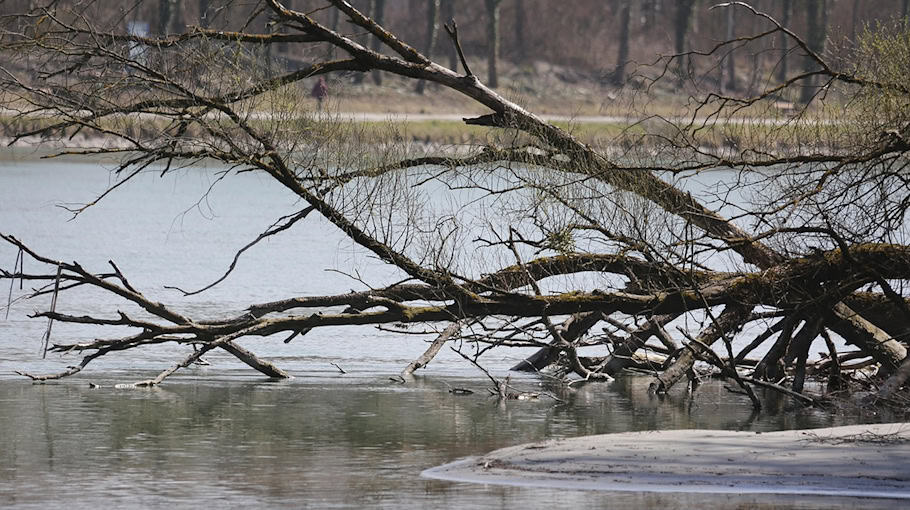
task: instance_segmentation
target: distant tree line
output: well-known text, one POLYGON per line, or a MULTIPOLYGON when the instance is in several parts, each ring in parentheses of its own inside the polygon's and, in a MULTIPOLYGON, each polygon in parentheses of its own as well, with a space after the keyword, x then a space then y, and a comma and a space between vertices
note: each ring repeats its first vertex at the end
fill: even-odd
MULTIPOLYGON (((623 85, 639 64, 652 64, 658 56, 707 49, 717 42, 756 33, 759 21, 730 9, 711 9, 715 0, 573 0, 555 5, 549 0, 404 0, 389 2, 382 0, 351 0, 351 4, 415 47, 453 68, 458 64, 453 46, 437 40, 442 26, 453 18, 458 22, 460 39, 467 57, 486 60, 485 82, 494 87, 499 86, 500 59, 520 67, 545 62, 570 68, 567 79, 579 72, 611 85, 623 85)), ((907 16, 909 0, 803 0, 753 0, 748 4, 768 14, 806 40, 814 52, 834 54, 848 50, 864 26, 907 16)), ((101 20, 121 18, 123 23, 140 22, 154 35, 183 32, 187 26, 269 33, 274 24, 264 3, 250 11, 250 2, 233 0, 134 0, 127 2, 97 2, 82 11, 96 13, 101 20)), ((789 69, 802 69, 806 63, 800 54, 765 39, 765 47, 757 50, 752 44, 748 53, 734 49, 716 55, 720 62, 701 59, 697 68, 690 57, 677 59, 674 71, 680 75, 680 84, 687 78, 712 81, 725 93, 754 93, 758 81, 783 80, 789 69)), ((357 32, 357 27, 341 25, 337 11, 326 9, 322 0, 284 0, 287 7, 309 13, 334 31, 357 32)), ((288 53, 288 44, 276 51, 269 46, 269 58, 277 58, 287 66, 304 65, 316 58, 288 53)), ((28 7, 29 0, 4 0, 12 11, 28 7)), ((362 37, 371 50, 381 49, 365 32, 362 37)), ((82 0, 59 0, 59 5, 86 3, 82 0)), ((381 83, 381 73, 371 75, 375 83, 381 83)), ((417 83, 416 90, 422 94, 423 84, 417 83)), ((334 49, 326 46, 329 57, 334 49)), ((807 98, 813 89, 805 88, 807 98)))

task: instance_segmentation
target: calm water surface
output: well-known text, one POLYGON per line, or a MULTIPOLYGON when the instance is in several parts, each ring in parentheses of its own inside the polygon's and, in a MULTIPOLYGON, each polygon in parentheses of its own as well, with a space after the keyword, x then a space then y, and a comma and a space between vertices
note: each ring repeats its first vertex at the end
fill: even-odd
MULTIPOLYGON (((81 375, 52 384, 35 385, 14 374, 14 370, 54 371, 79 361, 74 356, 40 358, 38 343, 46 323, 26 318, 29 312, 48 306, 41 300, 15 303, 7 321, 0 320, 0 508, 149 508, 212 505, 271 508, 547 508, 558 504, 578 508, 826 508, 861 504, 846 499, 589 492, 461 484, 419 478, 420 471, 449 461, 524 442, 602 433, 675 428, 773 430, 889 420, 895 417, 799 410, 789 401, 770 398, 768 411, 754 416, 746 400, 710 383, 691 396, 682 391, 662 400, 647 396, 646 379, 633 377, 567 390, 525 375, 513 381, 521 389, 550 392, 559 398, 499 403, 486 397, 487 381, 448 351, 406 385, 388 380, 426 347, 419 337, 405 338, 368 328, 338 328, 316 331, 287 345, 272 339, 245 341, 245 345, 290 371, 296 378, 279 382, 265 380, 225 354, 211 353, 207 365, 180 372, 155 389, 119 389, 114 386, 151 376, 185 353, 179 347, 159 346, 129 357, 113 356, 93 364, 81 375), (475 389, 474 395, 458 396, 448 392, 451 387, 475 389)), ((214 181, 212 170, 189 169, 171 177, 143 176, 73 221, 57 204, 89 202, 112 178, 99 164, 11 163, 0 164, 0 231, 17 235, 42 253, 104 271, 110 258, 147 294, 195 315, 224 316, 239 312, 246 304, 291 296, 339 292, 363 287, 344 274, 321 270, 357 271, 375 281, 392 282, 401 277, 350 245, 329 225, 313 217, 304 229, 282 235, 249 252, 233 277, 208 293, 186 299, 166 290, 163 285, 201 286, 218 277, 228 265, 233 252, 282 215, 298 210, 302 205, 268 180, 249 173, 220 182, 200 201, 214 181)), ((87 292, 62 297, 57 307, 67 312, 109 315, 126 306, 102 294, 87 292)), ((57 323, 53 336, 60 341, 115 334, 57 323)), ((500 375, 526 352, 502 351, 487 358, 487 367, 500 375)), ((0 246, 0 262, 10 267, 16 252, 0 246)), ((892 506, 888 501, 864 501, 863 508, 892 506)))

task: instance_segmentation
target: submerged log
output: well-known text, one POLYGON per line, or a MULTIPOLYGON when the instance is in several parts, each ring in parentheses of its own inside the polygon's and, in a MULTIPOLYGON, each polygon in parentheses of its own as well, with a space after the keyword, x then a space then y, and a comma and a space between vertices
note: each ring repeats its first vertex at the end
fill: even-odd
POLYGON ((413 361, 402 371, 401 376, 404 377, 412 375, 417 370, 426 366, 438 353, 444 345, 447 342, 460 333, 461 329, 461 323, 458 321, 452 323, 443 330, 420 357, 413 361))
POLYGON ((910 377, 910 358, 907 358, 901 365, 882 385, 877 395, 880 398, 885 399, 889 399, 893 397, 907 381, 910 377))
POLYGON ((696 339, 698 343, 694 345, 690 342, 680 355, 662 374, 658 375, 650 385, 651 391, 655 393, 665 393, 690 372, 695 362, 703 352, 706 346, 710 346, 719 339, 741 328, 745 320, 751 315, 752 307, 736 304, 727 306, 714 322, 702 331, 696 339))
MULTIPOLYGON (((548 346, 541 348, 529 357, 513 366, 510 370, 515 371, 536 372, 545 368, 557 360, 561 350, 561 341, 553 339, 548 346)), ((598 312, 589 312, 581 314, 574 314, 561 325, 563 339, 568 342, 575 342, 587 332, 602 319, 603 315, 598 312)))
POLYGON ((890 335, 847 307, 847 306, 839 302, 835 307, 836 317, 826 323, 831 329, 841 336, 850 344, 854 345, 864 352, 872 356, 882 366, 882 375, 891 374, 907 356, 907 349, 899 342, 893 339, 890 335))

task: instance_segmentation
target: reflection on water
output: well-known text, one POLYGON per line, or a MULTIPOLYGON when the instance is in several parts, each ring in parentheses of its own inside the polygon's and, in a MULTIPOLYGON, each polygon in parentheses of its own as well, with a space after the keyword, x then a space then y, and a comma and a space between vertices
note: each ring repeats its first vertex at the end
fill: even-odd
MULTIPOLYGON (((96 507, 102 504, 136 508, 227 503, 240 506, 288 507, 485 508, 545 507, 558 502, 580 508, 680 506, 714 504, 722 507, 823 508, 850 500, 824 498, 745 497, 732 502, 730 496, 618 494, 462 484, 421 479, 418 474, 426 468, 509 445, 555 437, 662 428, 710 428, 772 430, 784 428, 830 426, 873 417, 839 416, 789 407, 752 417, 747 403, 711 383, 692 396, 681 392, 661 401, 636 387, 648 381, 629 377, 610 384, 592 384, 576 390, 550 388, 565 404, 549 399, 499 403, 484 396, 485 380, 470 378, 419 377, 402 386, 383 378, 341 374, 274 383, 246 378, 177 378, 154 390, 115 389, 113 380, 97 381, 103 387, 91 390, 85 380, 73 379, 61 384, 34 385, 17 379, 0 382, 0 503, 17 508, 96 507), (478 390, 473 396, 457 396, 448 392, 450 385, 478 390)), ((536 378, 522 378, 515 383, 528 389, 541 384, 536 378)))

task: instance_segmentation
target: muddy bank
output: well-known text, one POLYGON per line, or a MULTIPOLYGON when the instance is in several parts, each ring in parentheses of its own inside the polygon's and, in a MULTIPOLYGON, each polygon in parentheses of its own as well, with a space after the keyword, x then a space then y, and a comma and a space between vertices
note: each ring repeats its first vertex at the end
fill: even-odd
POLYGON ((465 482, 611 491, 800 495, 881 498, 880 503, 910 500, 910 422, 763 433, 708 430, 680 430, 608 434, 520 445, 495 451, 479 458, 472 458, 424 471, 424 477, 465 482))

